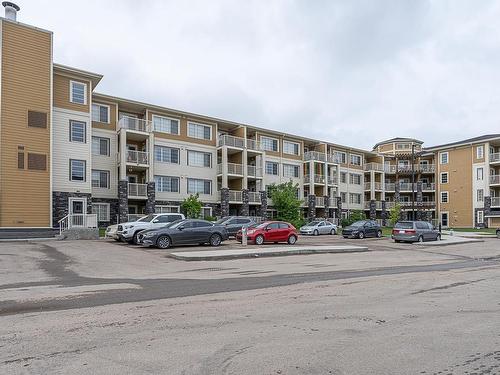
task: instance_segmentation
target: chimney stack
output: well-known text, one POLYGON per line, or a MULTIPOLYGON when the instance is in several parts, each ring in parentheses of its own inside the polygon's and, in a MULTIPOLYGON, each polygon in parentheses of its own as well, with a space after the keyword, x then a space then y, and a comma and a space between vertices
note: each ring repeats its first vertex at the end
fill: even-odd
POLYGON ((5 8, 5 18, 14 21, 18 20, 17 19, 17 13, 20 9, 20 7, 14 3, 7 1, 5 1, 1 3, 5 8))

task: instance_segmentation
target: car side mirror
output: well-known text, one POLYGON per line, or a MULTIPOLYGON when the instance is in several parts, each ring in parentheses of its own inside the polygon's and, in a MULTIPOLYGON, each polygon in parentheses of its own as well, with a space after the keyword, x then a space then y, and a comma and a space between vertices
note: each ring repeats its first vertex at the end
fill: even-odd
POLYGON ((184 230, 185 227, 184 226, 180 226, 179 225, 178 230, 182 230, 180 231, 184 230))
POLYGON ((272 228, 266 227, 266 229, 264 230, 268 231, 272 228))
POLYGON ((159 221, 158 219, 155 219, 151 222, 156 223, 160 222, 159 221))

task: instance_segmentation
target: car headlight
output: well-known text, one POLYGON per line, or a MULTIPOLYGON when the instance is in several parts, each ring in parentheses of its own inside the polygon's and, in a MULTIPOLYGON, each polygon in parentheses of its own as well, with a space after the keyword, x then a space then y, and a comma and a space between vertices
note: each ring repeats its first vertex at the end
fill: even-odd
POLYGON ((126 229, 130 229, 134 227, 134 225, 125 225, 124 228, 126 229))
POLYGON ((248 230, 247 233, 249 235, 253 234, 254 232, 255 234, 255 230, 248 230))
POLYGON ((146 237, 152 237, 156 234, 153 232, 147 232, 146 234, 145 232, 143 236, 146 237))

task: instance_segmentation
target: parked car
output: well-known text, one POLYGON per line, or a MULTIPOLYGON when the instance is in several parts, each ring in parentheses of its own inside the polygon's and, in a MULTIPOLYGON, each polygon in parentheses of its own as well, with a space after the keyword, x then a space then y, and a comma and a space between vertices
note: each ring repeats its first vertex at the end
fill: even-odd
POLYGON ((357 238, 362 239, 366 237, 376 237, 380 238, 382 235, 382 230, 380 226, 376 221, 370 220, 362 220, 355 222, 348 226, 342 230, 342 236, 345 238, 357 238))
POLYGON ((237 232, 243 228, 255 224, 255 220, 253 218, 242 216, 227 216, 217 221, 216 224, 222 225, 227 229, 228 235, 232 237, 236 236, 237 232))
POLYGON ((436 241, 441 239, 441 234, 431 223, 423 221, 398 221, 395 225, 392 231, 392 238, 396 242, 422 242, 430 240, 436 241))
POLYGON ((228 233, 225 227, 205 220, 195 219, 184 219, 173 222, 161 228, 142 231, 139 235, 138 241, 142 244, 148 246, 156 246, 161 249, 166 249, 172 246, 191 244, 203 244, 208 243, 212 246, 218 246, 224 241, 228 239, 228 233))
MULTIPOLYGON (((298 233, 296 229, 292 224, 280 221, 267 221, 260 224, 251 226, 247 230, 247 240, 261 246, 264 242, 272 242, 276 243, 281 242, 286 242, 291 245, 295 244, 298 238, 298 233)), ((236 233, 236 240, 242 243, 242 232, 241 230, 236 233)))
POLYGON ((337 232, 337 226, 334 224, 326 220, 314 220, 300 228, 300 234, 309 235, 313 235, 318 236, 316 235, 324 234, 335 235, 337 232))
POLYGON ((116 224, 115 224, 107 227, 105 233, 105 238, 113 239, 117 241, 120 241, 120 239, 117 233, 118 229, 118 225, 116 224))
POLYGON ((118 228, 116 233, 119 239, 126 242, 138 244, 138 236, 141 231, 149 229, 157 229, 162 227, 174 221, 178 220, 185 219, 184 214, 174 213, 165 213, 163 214, 150 214, 139 219, 137 221, 122 223, 118 225, 118 228))

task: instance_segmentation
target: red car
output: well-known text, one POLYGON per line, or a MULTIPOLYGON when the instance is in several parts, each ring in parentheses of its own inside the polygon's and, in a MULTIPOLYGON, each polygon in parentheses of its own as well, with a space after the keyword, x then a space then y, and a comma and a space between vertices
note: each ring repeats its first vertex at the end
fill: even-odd
MULTIPOLYGON (((282 242, 286 242, 291 245, 295 244, 298 238, 298 234, 296 228, 291 224, 279 221, 267 221, 257 225, 248 227, 247 232, 247 240, 261 246, 264 242, 271 242, 275 243, 282 242)), ((242 232, 241 230, 236 233, 236 240, 242 243, 242 232)))

